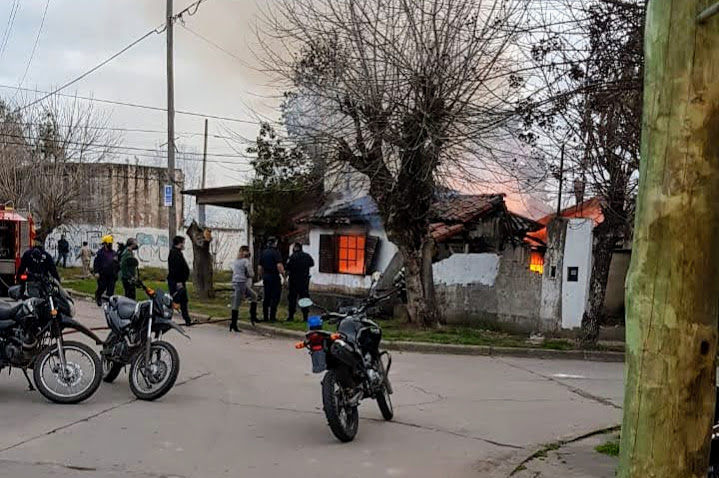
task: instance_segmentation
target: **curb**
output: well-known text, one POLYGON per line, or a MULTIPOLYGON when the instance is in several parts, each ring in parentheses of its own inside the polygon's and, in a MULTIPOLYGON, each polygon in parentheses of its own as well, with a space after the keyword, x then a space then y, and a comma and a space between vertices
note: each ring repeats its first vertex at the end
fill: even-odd
MULTIPOLYGON (((624 362, 624 353, 605 351, 561 350, 526 348, 438 344, 422 342, 392 341, 386 341, 382 343, 386 349, 395 351, 430 354, 463 355, 476 356, 533 358, 538 359, 547 359, 578 360, 604 362, 624 362)), ((283 337, 295 339, 302 339, 306 336, 304 332, 284 329, 260 324, 253 326, 244 322, 239 322, 240 329, 276 337, 283 337)))
MULTIPOLYGON (((576 360, 602 362, 624 362, 624 352, 572 350, 559 350, 530 348, 440 344, 423 342, 393 341, 384 341, 384 348, 394 351, 430 354, 460 355, 477 356, 531 358, 545 360, 576 360)), ((284 329, 277 327, 259 324, 254 326, 248 323, 240 321, 238 325, 242 330, 275 337, 283 337, 299 340, 305 338, 305 332, 284 329)), ((212 316, 201 314, 191 313, 192 318, 200 324, 212 324, 227 323, 227 318, 212 320, 212 316)), ((94 301, 94 297, 90 294, 78 292, 71 289, 67 289, 70 295, 85 300, 94 301)))

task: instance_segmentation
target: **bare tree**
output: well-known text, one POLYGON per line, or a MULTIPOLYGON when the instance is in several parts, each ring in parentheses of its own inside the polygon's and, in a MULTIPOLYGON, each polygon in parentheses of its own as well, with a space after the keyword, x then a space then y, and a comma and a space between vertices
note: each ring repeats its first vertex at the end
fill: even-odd
POLYGON ((389 239, 399 247, 406 267, 409 317, 425 327, 438 324, 431 265, 432 240, 429 231, 429 212, 440 186, 468 175, 478 153, 491 151, 503 137, 511 117, 507 70, 512 65, 511 51, 525 3, 521 0, 396 0, 381 1, 281 0, 267 17, 266 35, 260 39, 265 48, 263 59, 268 70, 277 74, 299 98, 301 123, 292 130, 331 151, 328 168, 347 172, 346 165, 364 176, 381 215, 389 239))
POLYGON ((570 0, 551 2, 552 8, 539 14, 529 34, 530 65, 525 74, 513 77, 515 86, 528 92, 519 105, 518 112, 524 120, 525 131, 519 136, 543 154, 548 168, 557 178, 574 179, 571 192, 579 204, 587 193, 601 198, 603 220, 594 230, 593 262, 588 306, 582 320, 582 342, 592 346, 597 340, 613 251, 619 242, 630 240, 638 175, 642 105, 643 49, 645 1, 641 0, 621 1, 596 0, 579 4, 570 0), (562 149, 565 154, 564 166, 560 171, 559 161, 562 149))
POLYGON ((53 96, 38 106, 28 110, 5 111, 0 117, 0 152, 3 156, 3 171, 0 175, 0 199, 11 200, 19 204, 29 204, 39 225, 38 238, 42 241, 59 226, 70 224, 86 217, 90 213, 109 210, 112 206, 112 197, 107 197, 101 202, 87 201, 89 178, 96 173, 90 165, 109 159, 118 140, 110 130, 104 128, 108 119, 94 110, 92 103, 83 105, 76 100, 67 101, 53 96))

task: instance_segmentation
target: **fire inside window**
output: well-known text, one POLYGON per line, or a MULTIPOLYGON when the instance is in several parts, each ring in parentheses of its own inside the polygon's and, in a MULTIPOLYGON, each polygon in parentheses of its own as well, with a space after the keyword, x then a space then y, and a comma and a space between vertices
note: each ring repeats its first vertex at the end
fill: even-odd
POLYGON ((338 273, 363 275, 365 271, 365 252, 366 238, 363 236, 340 236, 338 243, 338 273))
POLYGON ((532 251, 530 257, 530 263, 529 270, 539 274, 543 274, 544 266, 544 254, 540 252, 536 251, 532 251))

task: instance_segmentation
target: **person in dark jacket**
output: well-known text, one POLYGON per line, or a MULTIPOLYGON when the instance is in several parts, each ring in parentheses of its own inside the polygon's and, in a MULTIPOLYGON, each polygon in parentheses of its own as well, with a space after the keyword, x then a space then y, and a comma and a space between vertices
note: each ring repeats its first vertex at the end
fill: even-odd
MULTIPOLYGON (((293 253, 290 257, 287 263, 286 270, 289 277, 289 283, 288 306, 289 310, 288 321, 293 321, 299 299, 308 298, 309 294, 310 269, 315 266, 313 258, 303 250, 301 244, 297 243, 293 247, 293 253)), ((305 323, 308 318, 308 309, 302 307, 302 312, 305 323)))
POLYGON ((25 273, 29 273, 39 275, 48 275, 59 281, 61 280, 57 270, 56 265, 52 257, 44 249, 41 242, 35 241, 34 245, 23 254, 19 267, 16 274, 16 282, 20 283, 23 281, 22 277, 25 273))
POLYGON ((173 237, 173 246, 168 257, 168 285, 170 293, 173 297, 173 300, 180 305, 182 315, 186 326, 192 326, 192 321, 189 312, 188 304, 189 298, 186 287, 186 284, 190 276, 190 270, 182 252, 185 245, 185 238, 180 236, 173 237))
POLYGON ((136 238, 130 238, 127 242, 125 248, 120 255, 120 275, 125 293, 126 297, 136 301, 136 291, 137 287, 136 282, 138 271, 137 262, 131 260, 135 258, 135 252, 139 247, 136 238))
POLYGON ((63 268, 67 268, 67 259, 70 252, 70 243, 66 240, 66 236, 62 235, 60 240, 59 240, 57 245, 58 249, 58 255, 56 265, 60 266, 62 260, 63 268))
POLYGON ((267 248, 261 254, 259 261, 259 275, 262 279, 264 288, 263 309, 263 321, 276 322, 277 310, 280 302, 282 290, 282 277, 285 273, 282 255, 277 248, 277 241, 274 237, 270 237, 267 242, 267 248))
POLYGON ((96 254, 93 266, 93 273, 97 281, 97 288, 95 294, 96 302, 98 306, 102 305, 102 296, 110 297, 115 294, 115 289, 119 264, 117 253, 113 248, 114 238, 110 235, 106 235, 101 239, 102 247, 96 254))

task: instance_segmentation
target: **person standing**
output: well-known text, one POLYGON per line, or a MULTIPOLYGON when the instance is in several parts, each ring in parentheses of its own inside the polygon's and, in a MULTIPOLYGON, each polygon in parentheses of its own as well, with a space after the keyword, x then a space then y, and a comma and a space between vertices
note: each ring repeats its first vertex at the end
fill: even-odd
POLYGON ((185 246, 185 238, 181 236, 175 236, 173 239, 173 245, 168 257, 168 274, 167 278, 170 294, 173 296, 173 300, 180 305, 181 313, 186 326, 192 326, 192 321, 189 312, 189 297, 187 292, 186 285, 190 275, 190 270, 182 252, 185 246))
POLYGON ((56 265, 60 266, 59 265, 62 260, 63 268, 67 268, 67 259, 70 252, 70 247, 69 243, 66 239, 66 236, 63 234, 57 244, 58 250, 58 255, 56 265))
POLYGON ((136 292, 137 286, 136 281, 138 272, 137 261, 135 258, 135 252, 139 247, 136 238, 129 238, 123 251, 120 256, 120 275, 123 285, 125 296, 133 300, 136 300, 136 292))
POLYGON ((45 251, 40 241, 35 240, 33 246, 24 253, 16 274, 16 282, 19 283, 25 280, 21 277, 26 273, 49 276, 55 278, 59 283, 61 280, 57 271, 56 264, 50 254, 45 251))
POLYGON ((83 242, 80 250, 78 256, 77 254, 76 260, 81 260, 83 271, 83 278, 87 279, 91 277, 91 272, 90 268, 92 260, 92 258, 95 254, 90 248, 87 242, 83 242))
POLYGON ((234 293, 233 298, 230 331, 240 332, 238 327, 239 309, 245 296, 250 299, 250 320, 253 326, 257 319, 257 294, 252 288, 252 280, 254 276, 252 264, 250 260, 250 251, 248 246, 242 246, 239 251, 238 258, 232 263, 232 281, 234 293))
MULTIPOLYGON (((293 247, 293 252, 288 261, 286 269, 289 279, 288 307, 289 309, 288 321, 293 321, 299 299, 308 298, 309 294, 310 269, 315 265, 312 257, 304 251, 301 244, 295 243, 293 247)), ((305 323, 307 321, 309 311, 306 307, 301 309, 305 323)))
POLYGON ((119 265, 117 254, 113 247, 114 240, 111 235, 107 235, 101 238, 102 247, 96 254, 93 266, 93 272, 97 281, 97 287, 95 295, 96 302, 98 306, 102 306, 102 299, 103 295, 110 297, 114 295, 119 265))
POLYGON ((267 242, 267 247, 261 254, 259 264, 259 275, 262 279, 264 288, 263 309, 263 321, 276 322, 277 310, 280 302, 282 290, 282 277, 285 273, 282 255, 277 248, 277 239, 271 236, 267 242))

